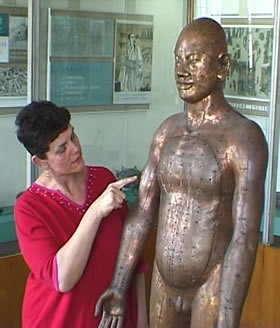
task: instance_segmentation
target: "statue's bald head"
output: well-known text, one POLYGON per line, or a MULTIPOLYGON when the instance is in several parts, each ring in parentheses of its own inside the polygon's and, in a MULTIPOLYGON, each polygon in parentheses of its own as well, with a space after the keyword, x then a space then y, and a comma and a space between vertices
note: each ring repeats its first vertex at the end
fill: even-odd
POLYGON ((194 103, 206 97, 211 93, 222 90, 223 82, 226 78, 230 65, 230 59, 227 53, 227 47, 225 34, 223 28, 215 21, 209 18, 200 18, 193 21, 184 28, 179 35, 174 52, 175 56, 175 77, 180 96, 184 100, 191 103, 194 103))
POLYGON ((221 25, 214 20, 210 18, 206 18, 202 17, 194 20, 184 28, 179 35, 176 45, 176 47, 180 44, 181 47, 185 48, 186 45, 189 50, 195 52, 203 52, 214 55, 219 55, 222 53, 227 53, 227 46, 225 33, 221 25))

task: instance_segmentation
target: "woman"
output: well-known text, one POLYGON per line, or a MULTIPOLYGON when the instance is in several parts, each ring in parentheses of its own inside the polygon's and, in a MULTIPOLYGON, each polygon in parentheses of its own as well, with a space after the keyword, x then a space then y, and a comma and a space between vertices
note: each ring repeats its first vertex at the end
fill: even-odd
MULTIPOLYGON (((120 190, 125 185, 135 181, 135 177, 115 181, 114 175, 107 168, 85 166, 79 141, 70 122, 70 114, 67 109, 46 101, 31 103, 22 109, 17 116, 16 121, 18 139, 32 155, 32 162, 42 170, 41 176, 16 200, 15 209, 16 229, 21 252, 31 271, 26 286, 22 312, 23 328, 96 328, 101 320, 93 315, 97 299, 111 281, 121 236, 123 221, 127 213, 124 193, 120 190)), ((143 271, 143 265, 139 265, 135 277, 135 281, 130 287, 127 297, 129 309, 125 323, 126 328, 147 327, 147 320, 143 271)))

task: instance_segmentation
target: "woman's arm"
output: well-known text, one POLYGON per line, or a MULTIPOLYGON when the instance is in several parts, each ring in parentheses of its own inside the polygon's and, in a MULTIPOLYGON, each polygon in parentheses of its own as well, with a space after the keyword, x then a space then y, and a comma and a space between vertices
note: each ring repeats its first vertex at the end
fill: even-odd
POLYGON ((95 200, 84 215, 78 227, 74 233, 64 246, 56 253, 58 289, 61 292, 66 292, 71 290, 79 280, 85 269, 93 243, 95 239, 100 224, 103 218, 104 218, 113 210, 121 207, 124 199, 125 199, 125 195, 120 189, 127 184, 135 181, 136 177, 130 177, 111 183, 101 195, 100 197, 95 200))

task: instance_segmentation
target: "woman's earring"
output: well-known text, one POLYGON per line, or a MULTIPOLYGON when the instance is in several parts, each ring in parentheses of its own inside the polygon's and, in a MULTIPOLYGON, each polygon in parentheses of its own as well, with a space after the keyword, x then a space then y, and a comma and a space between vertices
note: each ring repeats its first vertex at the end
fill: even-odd
POLYGON ((50 178, 48 177, 50 177, 49 170, 49 165, 46 163, 44 170, 46 177, 50 178))

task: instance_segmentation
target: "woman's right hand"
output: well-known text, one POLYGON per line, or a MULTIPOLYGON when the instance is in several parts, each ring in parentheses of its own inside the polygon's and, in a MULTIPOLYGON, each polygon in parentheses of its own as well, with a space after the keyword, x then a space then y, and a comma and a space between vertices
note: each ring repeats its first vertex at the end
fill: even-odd
POLYGON ((78 227, 75 232, 64 246, 56 254, 58 269, 58 288, 60 292, 68 292, 74 287, 79 280, 85 269, 91 249, 93 243, 101 221, 113 210, 121 207, 126 195, 121 189, 126 185, 133 182, 137 179, 137 176, 123 179, 109 184, 105 190, 90 206, 83 217, 78 227))
POLYGON ((125 194, 121 189, 126 185, 134 182, 137 180, 137 176, 135 176, 131 177, 125 178, 109 184, 105 190, 91 205, 88 210, 89 211, 94 210, 96 214, 102 218, 106 217, 112 210, 117 209, 121 207, 123 202, 125 199, 125 194))

